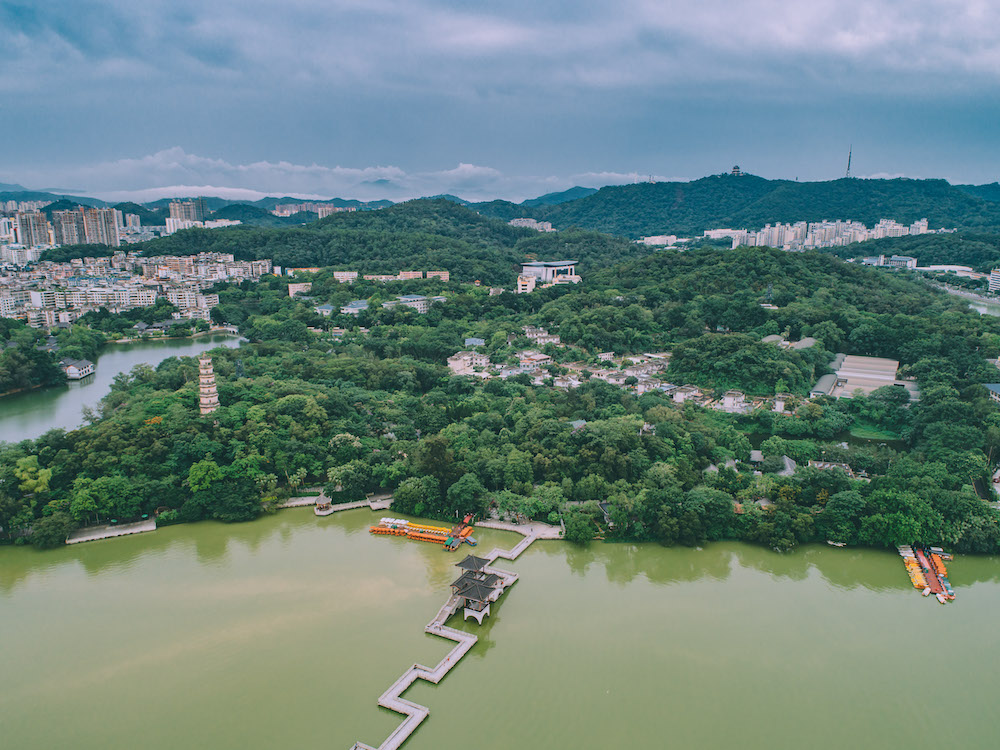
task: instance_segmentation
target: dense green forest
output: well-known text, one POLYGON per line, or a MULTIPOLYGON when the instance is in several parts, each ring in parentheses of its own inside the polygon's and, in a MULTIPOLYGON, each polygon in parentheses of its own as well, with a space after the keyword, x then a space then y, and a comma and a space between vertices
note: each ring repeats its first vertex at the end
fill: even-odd
POLYGON ((890 180, 849 179, 806 183, 784 180, 768 180, 751 175, 716 175, 685 183, 664 182, 604 187, 595 194, 553 206, 518 206, 501 200, 471 206, 483 214, 505 219, 527 216, 552 222, 557 229, 577 226, 634 238, 656 234, 700 235, 704 230, 716 228, 761 228, 765 223, 845 219, 860 221, 870 226, 887 217, 906 224, 927 217, 932 228, 1000 229, 1000 205, 983 194, 975 194, 941 180, 894 179, 890 180))
MULTIPOLYGON (((960 302, 907 277, 843 263, 828 254, 702 248, 659 252, 593 271, 581 285, 490 297, 486 289, 455 282, 415 281, 389 286, 337 284, 328 273, 314 274, 310 301, 287 297, 287 278, 217 287, 222 304, 212 313, 234 319, 251 341, 239 349, 213 352, 222 408, 206 420, 197 415, 197 361, 173 358, 118 379, 89 426, 7 446, 0 453, 0 526, 6 539, 58 545, 72 526, 160 511, 160 522, 251 519, 305 485, 323 484, 335 500, 349 500, 380 488, 395 490, 395 510, 442 518, 489 509, 551 521, 565 519, 568 539, 584 542, 600 531, 608 538, 693 544, 732 537, 783 549, 822 538, 876 546, 915 541, 943 543, 961 552, 1000 552, 999 512, 976 497, 971 482, 987 477, 1000 445, 1000 416, 980 384, 1000 379, 989 358, 1000 354, 1000 319, 975 316, 960 302), (893 388, 850 400, 795 400, 790 414, 729 415, 592 380, 571 391, 533 384, 527 375, 485 382, 450 375, 442 363, 469 336, 481 336, 491 360, 501 362, 526 341, 515 337, 523 324, 546 325, 574 348, 545 347, 560 364, 610 349, 623 353, 669 346, 677 358, 667 373, 720 390, 734 385, 756 393, 803 389, 835 350, 898 358, 922 388, 915 405, 893 388), (448 298, 425 314, 376 306, 358 318, 317 316, 314 304, 398 293, 427 288, 448 298), (841 433, 854 427, 875 428, 899 438, 890 446, 874 442, 843 447, 841 433), (871 476, 870 482, 803 466, 811 457, 846 462, 871 476), (813 349, 787 353, 758 341, 770 333, 818 339, 813 349), (750 434, 765 434, 761 476, 749 466, 750 434), (794 476, 778 476, 784 455, 801 464, 794 476), (343 335, 309 330, 333 326, 348 329, 343 335), (768 298, 780 309, 760 308, 768 298), (596 503, 608 502, 608 519, 596 503)), ((550 244, 554 238, 512 233, 506 253, 525 240, 550 244)))

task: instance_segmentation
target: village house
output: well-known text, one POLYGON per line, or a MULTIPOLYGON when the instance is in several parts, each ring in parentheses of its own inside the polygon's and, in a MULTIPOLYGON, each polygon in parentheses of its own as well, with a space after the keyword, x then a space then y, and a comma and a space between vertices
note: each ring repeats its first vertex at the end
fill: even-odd
POLYGON ((552 363, 552 358, 547 355, 541 353, 533 350, 524 350, 518 354, 519 367, 522 372, 528 372, 536 370, 552 363))
POLYGON ((485 367, 489 365, 489 357, 485 354, 473 351, 460 351, 448 358, 447 363, 449 368, 453 374, 458 375, 472 374, 475 367, 485 367))

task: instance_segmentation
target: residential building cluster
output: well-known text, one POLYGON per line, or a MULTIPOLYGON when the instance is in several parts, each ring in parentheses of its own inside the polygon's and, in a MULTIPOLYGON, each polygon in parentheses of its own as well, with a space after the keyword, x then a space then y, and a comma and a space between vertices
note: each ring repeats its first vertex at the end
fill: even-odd
POLYGON ((540 232, 552 232, 556 231, 550 222, 544 221, 538 221, 532 218, 516 218, 507 222, 510 226, 533 229, 540 232))
POLYGON ((194 256, 171 256, 141 257, 133 253, 120 252, 109 258, 82 258, 63 263, 39 262, 28 268, 5 267, 0 274, 0 316, 25 320, 30 325, 38 327, 71 322, 88 312, 104 308, 115 313, 155 304, 159 298, 166 299, 180 309, 175 318, 208 320, 211 308, 219 304, 218 294, 206 293, 208 288, 221 281, 256 280, 271 271, 271 260, 235 261, 232 254, 204 253, 194 256))
MULTIPOLYGON (((428 296, 411 294, 398 296, 397 299, 383 302, 381 307, 388 309, 401 306, 413 309, 420 314, 427 313, 433 303, 444 303, 447 298, 443 296, 428 296)), ((356 317, 362 312, 368 310, 370 305, 368 300, 355 300, 339 308, 339 313, 356 317)), ((315 312, 325 317, 331 316, 336 308, 330 304, 325 304, 314 307, 315 312)))
MULTIPOLYGON (((52 212, 51 219, 40 210, 22 211, 0 217, 0 242, 4 247, 15 246, 24 249, 42 249, 56 245, 79 244, 102 244, 117 248, 121 243, 121 236, 124 232, 125 220, 121 211, 111 208, 95 208, 87 206, 80 206, 75 209, 52 212)), ((5 253, 5 261, 16 263, 15 257, 33 258, 24 262, 33 262, 38 253, 17 254, 13 251, 5 253)))
POLYGON ((768 224, 759 231, 740 229, 717 229, 705 231, 704 236, 710 239, 731 238, 733 248, 741 246, 768 246, 793 251, 802 251, 820 248, 845 246, 853 243, 876 239, 956 231, 947 229, 929 230, 927 218, 906 226, 889 219, 883 219, 870 229, 862 223, 849 220, 845 221, 797 222, 793 224, 768 224))
POLYGON ((335 213, 348 212, 353 212, 358 211, 356 207, 335 206, 327 203, 309 202, 289 204, 277 204, 271 212, 274 216, 287 217, 302 212, 309 212, 316 213, 320 219, 335 213))

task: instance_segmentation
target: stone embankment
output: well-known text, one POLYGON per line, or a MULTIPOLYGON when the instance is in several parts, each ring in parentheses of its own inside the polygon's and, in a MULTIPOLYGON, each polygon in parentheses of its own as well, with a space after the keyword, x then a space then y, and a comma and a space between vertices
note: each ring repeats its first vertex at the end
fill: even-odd
POLYGON ((66 540, 66 544, 73 544, 152 531, 156 530, 156 524, 154 518, 138 522, 115 525, 104 525, 80 528, 73 531, 66 540))

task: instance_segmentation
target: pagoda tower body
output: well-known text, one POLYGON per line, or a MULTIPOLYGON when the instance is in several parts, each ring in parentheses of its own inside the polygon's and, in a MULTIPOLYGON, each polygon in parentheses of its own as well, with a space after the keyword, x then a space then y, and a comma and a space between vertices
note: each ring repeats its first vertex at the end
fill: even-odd
POLYGON ((206 415, 216 411, 219 407, 219 402, 214 372, 211 357, 204 356, 199 358, 200 411, 201 415, 206 415))

